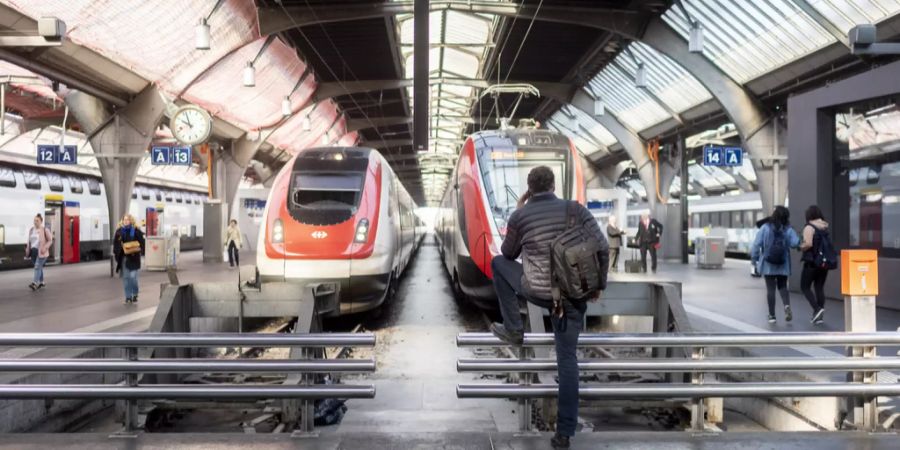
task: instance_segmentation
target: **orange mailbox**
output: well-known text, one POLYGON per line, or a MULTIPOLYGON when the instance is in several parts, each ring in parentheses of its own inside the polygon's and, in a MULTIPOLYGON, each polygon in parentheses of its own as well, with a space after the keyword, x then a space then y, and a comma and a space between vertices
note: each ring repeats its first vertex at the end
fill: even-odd
POLYGON ((841 290, 843 295, 848 296, 873 296, 878 295, 878 256, 876 250, 841 250, 841 290))

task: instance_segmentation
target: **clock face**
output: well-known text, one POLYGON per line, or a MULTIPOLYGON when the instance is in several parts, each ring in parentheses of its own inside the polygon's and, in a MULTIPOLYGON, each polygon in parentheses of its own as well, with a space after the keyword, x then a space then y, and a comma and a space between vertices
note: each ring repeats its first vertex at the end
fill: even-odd
POLYGON ((173 115, 170 121, 170 128, 175 138, 184 144, 193 145, 204 142, 209 136, 211 131, 211 119, 208 113, 202 109, 194 105, 188 105, 178 109, 173 115))

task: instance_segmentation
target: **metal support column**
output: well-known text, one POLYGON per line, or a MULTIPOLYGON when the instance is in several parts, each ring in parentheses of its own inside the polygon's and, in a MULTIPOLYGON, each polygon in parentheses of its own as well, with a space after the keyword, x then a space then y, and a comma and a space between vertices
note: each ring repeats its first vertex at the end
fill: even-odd
MULTIPOLYGON (((694 431, 705 431, 705 399, 701 398, 695 398, 690 400, 691 418, 691 429, 694 431)), ((705 358, 705 348, 701 347, 697 347, 692 350, 692 354, 691 356, 693 360, 701 360, 705 358)), ((704 373, 700 372, 691 373, 691 384, 703 385, 704 381, 704 373)))
MULTIPOLYGON (((138 430, 138 400, 134 398, 127 398, 124 402, 124 411, 123 430, 118 434, 123 437, 135 437, 138 430)), ((124 355, 125 361, 133 362, 138 359, 137 347, 126 347, 124 355)), ((125 374, 125 384, 130 387, 136 388, 138 384, 138 375, 132 372, 125 374)))
MULTIPOLYGON (((876 296, 848 296, 844 298, 845 331, 859 333, 876 332, 876 296)), ((868 397, 857 397, 848 399, 849 407, 854 426, 858 429, 869 431, 875 431, 878 426, 878 418, 877 397, 870 396, 868 397)), ((848 374, 849 381, 867 384, 873 384, 877 382, 877 372, 871 371, 853 372, 848 374)), ((872 358, 876 357, 876 346, 854 346, 848 348, 848 355, 854 357, 872 358)))
POLYGON ((413 95, 414 105, 413 109, 414 119, 414 128, 413 133, 414 147, 415 151, 424 151, 428 149, 428 137, 430 104, 429 93, 429 55, 430 51, 429 38, 429 24, 430 8, 428 0, 415 0, 414 7, 414 78, 413 95))
POLYGON ((688 236, 689 232, 688 184, 689 180, 688 165, 688 156, 684 138, 681 134, 677 134, 677 152, 681 155, 680 172, 680 189, 681 227, 681 260, 683 264, 688 264, 689 244, 688 236))

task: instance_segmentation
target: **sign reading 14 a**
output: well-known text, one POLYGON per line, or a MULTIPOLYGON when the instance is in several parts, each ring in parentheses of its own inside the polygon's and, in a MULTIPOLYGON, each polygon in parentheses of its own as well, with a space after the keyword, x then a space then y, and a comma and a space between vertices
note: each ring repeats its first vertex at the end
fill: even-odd
POLYGON ((703 166, 739 166, 743 165, 743 150, 739 147, 726 147, 708 146, 704 148, 703 166))

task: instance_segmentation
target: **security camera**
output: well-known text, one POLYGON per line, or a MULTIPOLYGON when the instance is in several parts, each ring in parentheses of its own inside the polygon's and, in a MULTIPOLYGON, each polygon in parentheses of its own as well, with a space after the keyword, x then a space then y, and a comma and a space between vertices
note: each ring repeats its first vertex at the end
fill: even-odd
POLYGON ((868 47, 876 42, 876 26, 871 24, 863 24, 852 27, 848 34, 850 47, 868 47))
POLYGON ((48 40, 53 40, 57 41, 64 38, 66 31, 66 23, 55 17, 42 17, 38 19, 38 34, 48 40))

